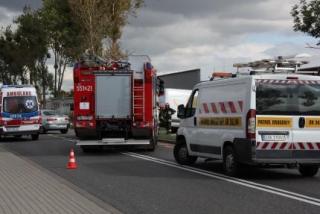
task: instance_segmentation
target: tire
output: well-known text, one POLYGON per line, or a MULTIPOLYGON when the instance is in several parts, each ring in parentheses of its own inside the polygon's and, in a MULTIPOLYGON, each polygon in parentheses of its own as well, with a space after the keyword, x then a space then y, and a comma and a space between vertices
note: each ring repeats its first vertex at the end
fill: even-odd
POLYGON ((223 169, 225 174, 229 176, 236 176, 240 174, 240 165, 235 159, 235 154, 234 150, 232 146, 227 146, 224 148, 223 161, 223 169))
POLYGON ((66 129, 64 129, 60 130, 61 134, 66 134, 68 132, 68 128, 66 129))
POLYGON ((312 177, 316 175, 318 173, 319 167, 318 165, 311 165, 311 164, 309 165, 299 164, 298 169, 301 175, 305 177, 312 177))
POLYGON ((197 159, 197 157, 195 156, 190 156, 189 154, 185 140, 178 140, 175 145, 174 150, 174 157, 177 163, 181 164, 182 165, 190 165, 195 163, 197 159))
POLYGON ((38 140, 39 138, 39 133, 37 134, 32 134, 31 136, 32 140, 38 140))
POLYGON ((103 150, 103 146, 80 146, 82 150, 82 152, 87 153, 92 153, 101 152, 103 150))
POLYGON ((151 152, 152 152, 156 149, 157 143, 157 138, 152 139, 154 140, 150 140, 150 143, 151 144, 147 145, 145 150, 151 152))
POLYGON ((42 125, 40 128, 40 133, 42 134, 46 134, 47 132, 47 131, 42 125))

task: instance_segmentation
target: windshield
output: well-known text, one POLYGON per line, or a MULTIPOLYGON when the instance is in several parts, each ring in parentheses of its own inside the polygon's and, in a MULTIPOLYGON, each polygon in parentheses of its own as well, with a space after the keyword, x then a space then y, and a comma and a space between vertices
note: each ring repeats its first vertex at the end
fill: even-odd
POLYGON ((37 111, 38 109, 37 101, 35 96, 20 96, 18 97, 5 97, 3 101, 3 112, 14 114, 27 113, 29 113, 37 111))
POLYGON ((320 84, 267 84, 259 83, 257 86, 256 95, 256 106, 257 114, 264 115, 316 115, 320 115, 320 84))
POLYGON ((43 115, 50 116, 58 115, 58 113, 54 111, 43 111, 43 115))

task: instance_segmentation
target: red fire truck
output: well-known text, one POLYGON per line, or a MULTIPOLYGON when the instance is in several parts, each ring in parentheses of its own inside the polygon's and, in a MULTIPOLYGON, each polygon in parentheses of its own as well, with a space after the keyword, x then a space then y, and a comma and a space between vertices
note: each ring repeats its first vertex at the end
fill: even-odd
POLYGON ((79 139, 76 144, 81 147, 84 152, 101 149, 105 146, 134 145, 138 145, 150 150, 154 150, 157 142, 157 110, 156 106, 157 88, 157 81, 156 72, 152 65, 148 56, 130 56, 127 62, 113 62, 109 63, 98 57, 88 55, 75 65, 74 72, 74 126, 76 135, 79 139))

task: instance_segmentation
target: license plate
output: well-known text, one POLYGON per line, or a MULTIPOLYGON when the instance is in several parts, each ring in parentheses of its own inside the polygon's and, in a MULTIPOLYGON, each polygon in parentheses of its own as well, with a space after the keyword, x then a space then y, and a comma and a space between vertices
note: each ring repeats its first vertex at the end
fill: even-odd
POLYGON ((10 127, 12 128, 7 128, 7 131, 10 132, 19 131, 19 127, 10 127))
POLYGON ((265 141, 285 141, 286 139, 286 135, 262 135, 262 140, 265 141))

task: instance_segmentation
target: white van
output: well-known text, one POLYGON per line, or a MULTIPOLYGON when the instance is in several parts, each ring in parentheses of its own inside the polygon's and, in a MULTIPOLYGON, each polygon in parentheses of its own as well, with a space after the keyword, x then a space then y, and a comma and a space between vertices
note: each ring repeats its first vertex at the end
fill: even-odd
POLYGON ((177 140, 174 150, 174 157, 179 164, 193 164, 198 157, 217 159, 223 160, 223 165, 226 175, 236 175, 243 164, 271 164, 297 165, 301 174, 305 176, 314 176, 318 171, 320 160, 320 77, 295 74, 260 74, 258 75, 242 76, 234 78, 216 80, 200 83, 195 86, 187 104, 178 107, 178 116, 182 119, 177 134, 177 140))
POLYGON ((31 135, 32 140, 38 140, 39 136, 39 131, 41 122, 41 118, 40 114, 39 107, 36 90, 33 86, 21 85, 4 85, 0 87, 0 111, 1 115, 0 120, 0 137, 5 135, 9 135, 19 137, 23 135, 31 135))

